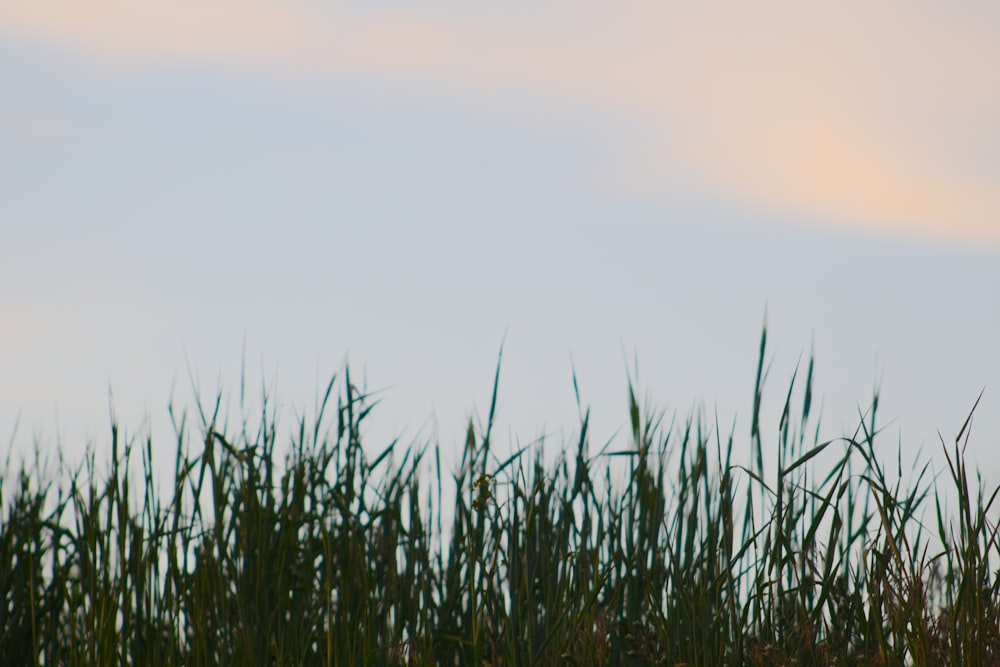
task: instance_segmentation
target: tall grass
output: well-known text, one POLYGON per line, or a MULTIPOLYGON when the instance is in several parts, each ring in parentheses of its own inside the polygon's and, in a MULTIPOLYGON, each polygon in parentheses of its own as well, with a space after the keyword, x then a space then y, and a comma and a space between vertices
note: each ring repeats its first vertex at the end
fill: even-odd
POLYGON ((631 381, 626 440, 591 451, 589 411, 582 408, 578 435, 553 465, 532 447, 501 456, 493 443, 499 364, 489 411, 481 425, 471 420, 459 460, 449 462, 438 445, 362 444, 375 401, 345 373, 329 381, 314 418, 298 420, 289 442, 267 398, 258 417, 232 428, 221 415, 222 396, 173 415, 176 437, 175 473, 168 488, 159 487, 151 440, 128 439, 113 426, 108 467, 99 466, 93 451, 77 470, 8 464, 0 481, 0 664, 5 665, 904 665, 1000 665, 1000 610, 997 529, 987 515, 997 497, 972 478, 963 456, 969 421, 945 448, 949 470, 935 481, 924 467, 913 469, 905 486, 898 455, 896 476, 885 471, 877 420, 878 395, 852 435, 820 443, 812 412, 813 364, 792 379, 772 432, 762 412, 767 334, 763 332, 748 440, 697 413, 678 423, 638 400, 631 381), (948 486, 959 500, 952 512, 943 506, 948 486))

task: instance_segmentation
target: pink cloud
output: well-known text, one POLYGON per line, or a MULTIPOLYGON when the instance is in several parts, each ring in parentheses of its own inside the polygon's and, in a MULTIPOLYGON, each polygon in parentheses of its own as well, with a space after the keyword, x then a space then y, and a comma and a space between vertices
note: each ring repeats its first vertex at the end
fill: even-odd
POLYGON ((61 0, 10 0, 0 5, 0 32, 78 49, 108 65, 119 67, 142 67, 153 63, 183 60, 228 62, 256 66, 302 64, 308 54, 309 40, 316 38, 306 13, 285 9, 281 3, 227 0, 152 2, 136 2, 129 0, 89 0, 84 3, 61 0))
POLYGON ((785 0, 684 6, 645 1, 581 5, 559 2, 472 9, 335 10, 262 0, 150 3, 98 0, 82 4, 49 0, 9 0, 0 7, 2 30, 71 45, 115 65, 189 59, 304 73, 353 73, 462 90, 486 114, 499 94, 513 101, 542 95, 612 114, 649 136, 643 150, 621 155, 612 168, 596 175, 599 185, 645 196, 670 196, 678 188, 695 190, 746 205, 855 227, 1000 243, 1000 178, 994 158, 1000 147, 1000 90, 991 66, 1000 61, 1000 14, 985 5, 959 13, 946 4, 883 2, 796 3, 785 0))

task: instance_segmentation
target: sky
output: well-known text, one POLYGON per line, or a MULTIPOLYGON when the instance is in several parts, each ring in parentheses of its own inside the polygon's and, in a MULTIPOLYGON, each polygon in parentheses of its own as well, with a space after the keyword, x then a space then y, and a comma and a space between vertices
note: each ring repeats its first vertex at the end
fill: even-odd
POLYGON ((108 441, 109 405, 132 432, 149 429, 167 462, 173 459, 167 404, 191 405, 192 383, 205 395, 236 390, 244 364, 252 384, 272 387, 289 431, 330 375, 349 365, 383 399, 373 416, 372 439, 437 440, 457 453, 469 416, 486 412, 501 341, 500 430, 511 447, 545 436, 555 446, 578 426, 572 373, 592 414, 597 445, 625 426, 628 373, 652 403, 683 415, 701 406, 746 443, 761 326, 767 318, 771 440, 791 373, 813 353, 826 437, 851 433, 878 386, 887 458, 941 460, 939 434, 951 441, 982 390, 968 453, 988 482, 1000 483, 1000 252, 1000 12, 994 2, 860 2, 574 3, 340 2, 256 0, 0 0, 0 443, 19 425, 14 447, 63 448, 71 458, 108 441))

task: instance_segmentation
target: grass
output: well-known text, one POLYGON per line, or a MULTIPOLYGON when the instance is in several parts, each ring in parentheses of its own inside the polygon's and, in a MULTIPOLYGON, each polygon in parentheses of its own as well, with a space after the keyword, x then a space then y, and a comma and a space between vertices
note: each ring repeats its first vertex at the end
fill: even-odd
POLYGON ((128 439, 113 426, 108 466, 100 466, 92 450, 81 468, 51 470, 41 461, 3 471, 0 494, 0 665, 95 665, 1000 665, 1000 608, 997 527, 987 518, 996 496, 971 477, 963 456, 969 421, 945 450, 949 468, 933 480, 925 466, 890 475, 881 456, 877 394, 853 435, 820 443, 812 409, 812 359, 803 375, 793 377, 772 434, 762 414, 767 332, 762 336, 749 439, 728 435, 699 412, 679 422, 638 401, 630 381, 628 433, 595 453, 591 448, 588 411, 581 409, 579 435, 552 464, 531 448, 500 457, 493 446, 499 364, 489 413, 480 426, 471 421, 459 461, 443 461, 439 445, 362 444, 375 401, 344 374, 331 380, 313 420, 300 419, 286 441, 266 397, 259 416, 230 429, 221 415, 222 396, 175 413, 176 470, 167 489, 159 486, 151 440, 128 439), (946 491, 959 499, 952 512, 943 507, 946 491))

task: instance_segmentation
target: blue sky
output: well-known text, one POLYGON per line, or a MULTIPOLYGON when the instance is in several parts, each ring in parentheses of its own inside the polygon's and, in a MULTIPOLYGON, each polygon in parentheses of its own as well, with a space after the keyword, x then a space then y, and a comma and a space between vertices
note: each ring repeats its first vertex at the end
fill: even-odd
POLYGON ((486 408, 497 350, 506 331, 501 400, 503 432, 523 441, 576 426, 571 371, 575 364, 584 400, 594 406, 598 441, 625 423, 626 359, 638 358, 639 383, 656 403, 685 412, 701 402, 745 434, 761 323, 767 310, 774 357, 770 385, 778 401, 798 359, 814 345, 828 437, 850 428, 878 382, 891 445, 937 453, 937 430, 951 437, 984 386, 970 450, 988 479, 1000 482, 1000 465, 990 453, 1000 438, 1000 295, 1000 89, 993 64, 1000 61, 1000 13, 990 4, 843 3, 801 6, 780 2, 687 9, 643 1, 578 7, 555 1, 487 8, 443 2, 382 4, 211 0, 137 3, 8 0, 0 8, 0 425, 7 434, 20 414, 22 441, 61 442, 70 453, 106 438, 109 386, 125 423, 169 433, 165 407, 173 384, 179 404, 188 403, 187 360, 207 393, 237 384, 244 340, 251 378, 273 378, 287 418, 312 403, 316 387, 348 358, 372 388, 387 388, 372 437, 438 432, 443 445, 457 447, 469 413, 486 408))

